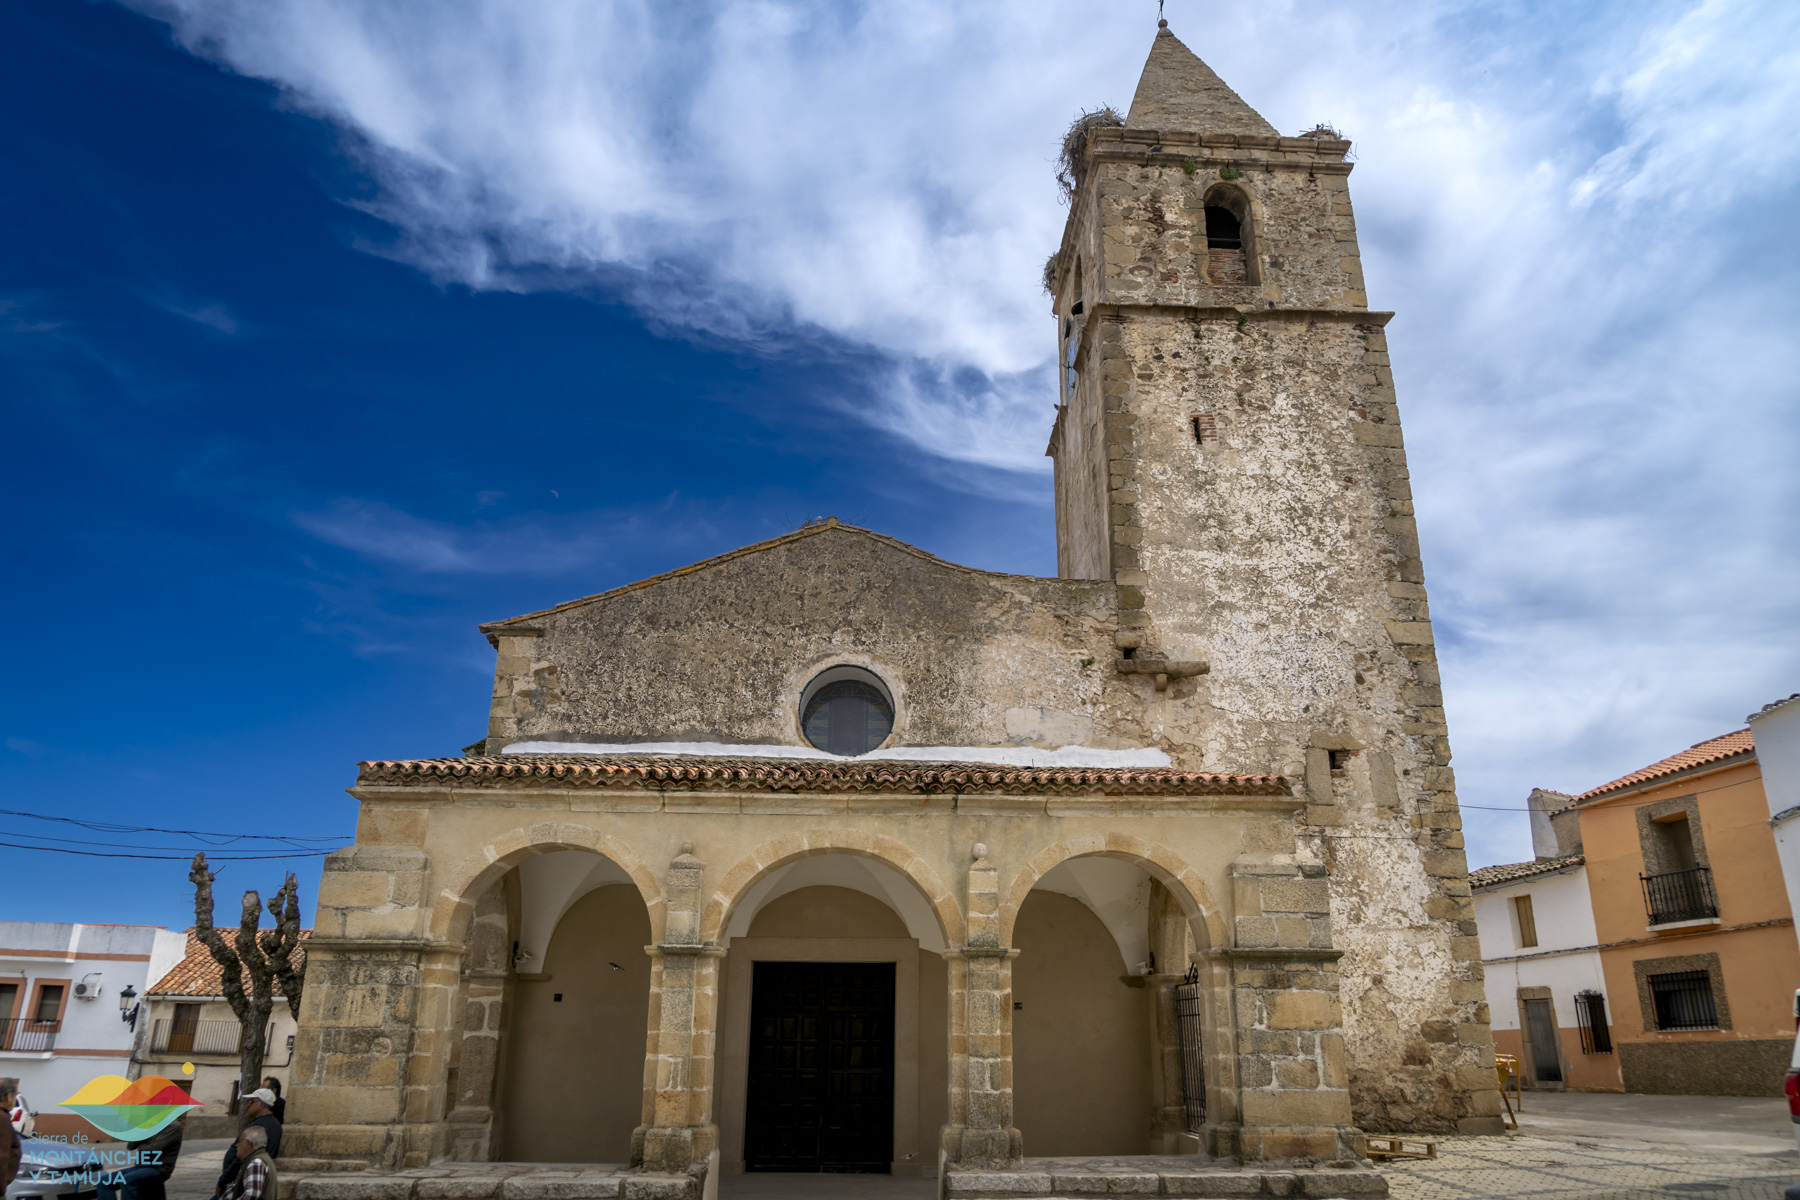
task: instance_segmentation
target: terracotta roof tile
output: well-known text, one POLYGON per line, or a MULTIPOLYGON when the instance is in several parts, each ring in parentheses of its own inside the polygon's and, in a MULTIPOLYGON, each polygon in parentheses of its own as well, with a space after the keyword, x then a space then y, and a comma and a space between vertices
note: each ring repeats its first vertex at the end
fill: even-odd
POLYGON ((1574 797, 1577 804, 1617 791, 1689 769, 1714 763, 1737 755, 1755 751, 1752 730, 1746 728, 1698 743, 1686 750, 1574 797))
POLYGON ((1783 708, 1795 702, 1800 700, 1800 693, 1794 693, 1784 698, 1765 704, 1758 712, 1749 715, 1746 720, 1754 720, 1778 709, 1783 708))
POLYGON ((425 787, 459 784, 498 788, 559 787, 659 791, 701 791, 942 794, 993 793, 1058 795, 1241 796, 1290 796, 1289 782, 1284 776, 1225 774, 1164 768, 1006 767, 985 764, 795 760, 760 758, 610 755, 504 755, 475 758, 370 761, 359 764, 358 784, 425 787))
MULTIPOLYGON (((197 938, 193 930, 188 929, 184 958, 160 979, 154 982, 147 991, 147 996, 223 997, 222 970, 203 943, 197 938)), ((304 967, 305 951, 303 945, 298 952, 298 965, 304 967)), ((301 939, 309 938, 312 930, 300 930, 301 939)), ((284 993, 277 982, 274 995, 280 996, 284 993)), ((235 930, 221 930, 229 937, 235 930)))
POLYGON ((1578 854, 1559 858, 1543 859, 1520 863, 1492 865, 1471 872, 1469 877, 1471 888, 1480 888, 1513 882, 1559 871, 1569 867, 1585 865, 1585 856, 1578 854))

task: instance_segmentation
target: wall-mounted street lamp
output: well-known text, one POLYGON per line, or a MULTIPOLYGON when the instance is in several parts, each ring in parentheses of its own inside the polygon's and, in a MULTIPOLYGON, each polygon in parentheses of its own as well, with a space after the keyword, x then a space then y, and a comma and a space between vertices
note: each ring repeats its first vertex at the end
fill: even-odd
POLYGON ((131 985, 127 984, 121 991, 119 995, 119 1001, 122 1021, 135 1031, 135 1023, 140 1007, 137 1001, 137 993, 131 985))

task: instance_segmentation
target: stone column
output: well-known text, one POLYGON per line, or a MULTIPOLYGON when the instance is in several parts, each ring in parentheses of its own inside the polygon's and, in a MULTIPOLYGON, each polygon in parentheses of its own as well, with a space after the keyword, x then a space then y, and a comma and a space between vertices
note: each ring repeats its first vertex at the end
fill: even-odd
POLYGON ((448 1156, 452 1161, 483 1162, 499 1159, 504 1132, 500 1104, 499 1081, 512 989, 510 926, 503 885, 498 883, 479 899, 466 939, 461 993, 454 1020, 459 1033, 453 1042, 449 1092, 451 1108, 447 1118, 450 1127, 448 1156))
POLYGON ((653 960, 649 1034, 647 1045, 645 1123, 633 1133, 633 1164, 650 1171, 691 1174, 705 1180, 709 1194, 718 1171, 718 1128, 713 1122, 713 1087, 715 1078, 718 970, 722 949, 699 943, 702 864, 692 856, 692 845, 684 845, 668 873, 666 934, 662 944, 646 948, 653 960))
POLYGON ((968 943, 945 952, 949 964, 951 1065, 950 1122, 943 1131, 939 1153, 943 1165, 987 1169, 1016 1167, 1023 1156, 1022 1135, 1012 1124, 1012 1023, 1011 961, 1018 951, 1002 946, 999 934, 999 890, 997 869, 986 859, 986 847, 977 843, 968 882, 968 943))
POLYGON ((426 854, 415 848, 357 845, 327 857, 313 936, 307 943, 307 976, 293 1060, 291 1108, 297 1115, 284 1137, 284 1157, 343 1160, 387 1167, 422 1165, 443 1154, 447 1143, 444 1095, 449 1066, 453 1002, 458 992, 462 945, 432 941, 419 935, 426 854))
POLYGON ((1354 1157, 1356 1134, 1350 1111, 1337 963, 1341 952, 1332 947, 1328 882, 1323 864, 1299 862, 1291 855, 1243 855, 1231 865, 1237 945, 1212 954, 1229 959, 1234 999, 1240 1108, 1239 1153, 1247 1159, 1300 1157, 1326 1159, 1354 1157))

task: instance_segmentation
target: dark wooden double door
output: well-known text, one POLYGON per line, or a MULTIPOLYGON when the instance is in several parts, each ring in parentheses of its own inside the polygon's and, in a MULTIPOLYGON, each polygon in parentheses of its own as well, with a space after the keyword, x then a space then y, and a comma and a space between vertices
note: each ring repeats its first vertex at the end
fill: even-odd
POLYGON ((747 1169, 755 1171, 889 1172, 893 1150, 895 965, 891 963, 756 962, 753 975, 745 1154, 747 1169))

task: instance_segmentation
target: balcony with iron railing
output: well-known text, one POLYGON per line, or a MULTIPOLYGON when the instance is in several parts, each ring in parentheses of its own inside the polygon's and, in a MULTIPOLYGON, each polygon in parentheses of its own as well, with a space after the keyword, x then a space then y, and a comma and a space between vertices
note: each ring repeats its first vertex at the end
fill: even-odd
POLYGON ((22 1053, 53 1053, 56 1036, 60 1031, 60 1021, 29 1018, 0 1018, 0 1050, 22 1053))
POLYGON ((1653 875, 1640 876, 1649 924, 1655 926, 1686 922, 1718 919, 1719 909, 1710 869, 1705 867, 1694 867, 1683 870, 1653 875))
POLYGON ((150 1052, 186 1055, 239 1055, 242 1049, 243 1029, 239 1022, 231 1020, 188 1021, 161 1019, 154 1022, 150 1042, 150 1052))

